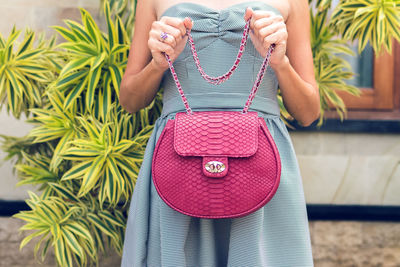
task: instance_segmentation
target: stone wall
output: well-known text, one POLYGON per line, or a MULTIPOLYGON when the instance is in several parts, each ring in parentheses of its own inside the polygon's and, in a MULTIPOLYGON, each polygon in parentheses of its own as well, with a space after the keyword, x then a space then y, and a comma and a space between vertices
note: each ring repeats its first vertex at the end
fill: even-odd
POLYGON ((363 133, 319 132, 306 132, 294 131, 291 135, 301 171, 307 203, 328 204, 350 204, 373 205, 400 205, 400 134, 363 133))
MULTIPOLYGON (((313 251, 314 262, 316 267, 400 267, 400 224, 387 222, 360 222, 350 221, 346 222, 318 221, 312 221, 310 224, 310 229, 313 251)), ((38 238, 34 239, 25 247, 20 252, 19 247, 21 240, 29 233, 25 231, 19 234, 18 230, 24 223, 20 219, 5 217, 0 217, 0 267, 6 266, 19 267, 31 266, 52 267, 56 266, 54 254, 51 247, 43 265, 34 258, 33 249, 38 238)), ((121 256, 109 249, 109 257, 101 256, 100 266, 107 267, 120 266, 121 256)))
POLYGON ((38 0, 34 1, 30 0, 14 0, 10 1, 6 0, 0 0, 0 26, 0 32, 4 35, 8 35, 13 25, 15 24, 17 28, 22 28, 27 26, 37 31, 44 31, 49 34, 53 33, 55 31, 48 26, 53 25, 63 25, 62 20, 67 18, 70 19, 75 19, 80 17, 78 7, 82 7, 86 9, 97 18, 100 0, 71 0, 67 1, 49 0, 38 0))

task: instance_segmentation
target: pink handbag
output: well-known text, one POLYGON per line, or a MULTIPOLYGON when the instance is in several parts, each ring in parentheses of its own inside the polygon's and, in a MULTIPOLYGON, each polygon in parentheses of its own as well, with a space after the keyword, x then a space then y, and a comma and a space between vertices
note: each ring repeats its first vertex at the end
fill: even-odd
MULTIPOLYGON (((152 177, 154 185, 161 199, 174 210, 190 216, 202 218, 234 218, 247 215, 259 209, 269 202, 276 192, 280 182, 281 164, 278 150, 263 118, 258 116, 257 112, 248 110, 262 79, 275 45, 271 45, 261 67, 248 99, 242 111, 192 111, 183 92, 169 56, 165 54, 170 69, 185 106, 186 112, 177 112, 174 119, 168 120, 157 142, 152 161, 152 177)), ((213 84, 219 84, 227 80, 239 64, 248 36, 250 18, 246 24, 237 58, 231 69, 224 75, 217 77, 211 77, 205 74, 199 63, 198 57, 190 31, 187 30, 192 53, 197 67, 203 78, 213 84)))

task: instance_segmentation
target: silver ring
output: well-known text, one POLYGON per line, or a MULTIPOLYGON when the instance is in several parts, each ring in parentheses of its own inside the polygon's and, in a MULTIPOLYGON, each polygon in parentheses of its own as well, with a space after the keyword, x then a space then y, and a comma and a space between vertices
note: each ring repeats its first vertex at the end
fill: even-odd
POLYGON ((163 43, 168 37, 168 33, 164 32, 161 32, 160 36, 162 40, 163 43))

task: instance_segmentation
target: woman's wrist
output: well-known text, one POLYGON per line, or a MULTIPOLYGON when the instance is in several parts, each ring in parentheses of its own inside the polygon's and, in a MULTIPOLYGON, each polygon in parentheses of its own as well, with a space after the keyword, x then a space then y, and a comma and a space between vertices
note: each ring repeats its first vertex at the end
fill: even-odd
POLYGON ((166 67, 158 65, 155 61, 153 57, 150 63, 150 67, 151 65, 152 69, 158 72, 165 72, 169 67, 168 65, 164 66, 166 67))
POLYGON ((290 67, 290 62, 287 56, 285 54, 284 57, 282 61, 278 64, 270 64, 271 67, 274 71, 277 74, 286 70, 290 67))

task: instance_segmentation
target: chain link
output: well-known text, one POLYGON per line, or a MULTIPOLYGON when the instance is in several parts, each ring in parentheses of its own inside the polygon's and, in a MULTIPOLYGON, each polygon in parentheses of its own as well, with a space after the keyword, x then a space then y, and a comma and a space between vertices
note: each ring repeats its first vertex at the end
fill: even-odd
MULTIPOLYGON (((205 73, 200 64, 196 49, 195 48, 194 42, 189 29, 187 29, 188 39, 191 47, 191 51, 198 70, 203 78, 208 82, 212 84, 217 85, 228 80, 233 73, 237 68, 243 54, 248 37, 251 16, 247 21, 244 29, 240 47, 238 52, 237 57, 233 65, 229 71, 222 75, 217 77, 212 77, 205 73)), ((265 71, 268 66, 270 57, 276 44, 272 44, 269 48, 267 54, 259 71, 256 80, 253 85, 252 89, 243 109, 241 113, 247 113, 248 110, 253 100, 264 75, 265 71)), ((188 114, 194 114, 188 103, 186 96, 185 96, 172 63, 169 56, 165 53, 164 53, 169 65, 170 70, 174 79, 176 85, 180 94, 186 110, 188 114)))
POLYGON ((230 77, 237 68, 237 67, 241 60, 241 58, 245 49, 245 47, 248 37, 250 20, 248 20, 246 24, 244 29, 240 47, 235 61, 233 65, 229 71, 222 75, 217 77, 212 77, 205 73, 200 64, 199 60, 193 39, 189 29, 187 29, 188 40, 190 44, 190 46, 194 60, 196 64, 196 66, 202 77, 208 82, 212 84, 217 85, 224 82, 230 78, 230 77))

